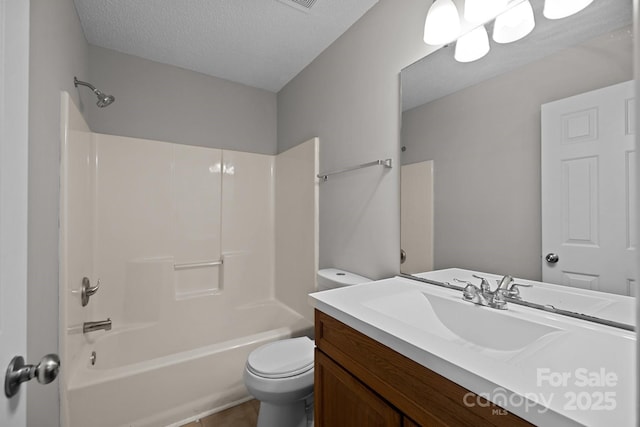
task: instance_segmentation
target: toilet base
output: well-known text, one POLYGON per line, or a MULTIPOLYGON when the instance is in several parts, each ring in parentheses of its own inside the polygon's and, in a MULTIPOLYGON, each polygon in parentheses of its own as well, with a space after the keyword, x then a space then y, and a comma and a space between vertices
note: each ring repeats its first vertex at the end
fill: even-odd
POLYGON ((285 404, 277 404, 261 401, 259 410, 257 427, 313 427, 313 394, 308 398, 285 404))

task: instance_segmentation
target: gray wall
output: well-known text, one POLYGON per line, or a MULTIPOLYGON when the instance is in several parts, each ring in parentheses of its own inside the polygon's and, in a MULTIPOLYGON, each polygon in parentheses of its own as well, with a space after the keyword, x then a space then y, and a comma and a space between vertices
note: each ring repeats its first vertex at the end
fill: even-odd
POLYGON ((88 80, 102 91, 115 96, 116 102, 107 108, 94 108, 95 99, 89 90, 81 92, 82 101, 87 105, 89 124, 94 132, 211 147, 266 154, 277 154, 277 99, 274 93, 176 67, 90 45, 90 67, 88 80))
POLYGON ((540 280, 541 270, 540 104, 632 79, 632 30, 628 28, 595 39, 443 98, 405 112, 403 116, 402 143, 408 150, 402 155, 404 164, 434 159, 434 229, 434 268, 461 267, 496 273, 508 273, 519 277, 540 280))
MULTIPOLYGON (((58 351, 58 230, 60 131, 60 90, 66 90, 72 94, 74 101, 78 102, 73 85, 73 76, 86 74, 88 70, 88 45, 84 37, 72 0, 31 0, 30 32, 29 167, 28 267, 27 312, 27 351, 29 363, 36 363, 44 354, 58 351)), ((27 426, 58 426, 59 412, 58 381, 46 386, 32 384, 28 386, 27 401, 27 426)))
POLYGON ((278 93, 278 147, 279 153, 316 135, 320 140, 320 172, 337 169, 378 159, 393 158, 394 169, 371 168, 333 177, 320 185, 320 268, 331 266, 349 270, 374 279, 386 278, 399 272, 399 156, 400 110, 399 73, 402 68, 425 55, 429 49, 422 41, 423 22, 431 2, 420 0, 382 0, 278 93))

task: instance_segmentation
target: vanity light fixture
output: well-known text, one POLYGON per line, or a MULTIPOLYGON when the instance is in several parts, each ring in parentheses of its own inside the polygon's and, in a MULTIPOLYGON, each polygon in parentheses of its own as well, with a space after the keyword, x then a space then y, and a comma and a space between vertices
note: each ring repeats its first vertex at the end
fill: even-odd
POLYGON ((456 43, 454 58, 459 62, 471 62, 481 58, 489 52, 490 48, 488 34, 483 24, 459 38, 456 43))
POLYGON ((572 15, 580 11, 585 8, 593 2, 593 0, 574 0, 570 1, 564 0, 545 0, 543 15, 548 19, 561 19, 572 15))
MULTIPOLYGON (((490 47, 485 25, 494 19, 492 39, 497 43, 504 44, 517 41, 529 34, 535 28, 535 20, 533 8, 529 0, 434 0, 429 9, 425 20, 424 33, 424 40, 426 44, 437 46, 445 45, 456 40, 455 59, 460 62, 471 62, 481 58, 489 52, 490 47), (462 8, 463 14, 459 13, 457 4, 462 8), (480 25, 472 30, 468 30, 478 24, 480 25), (464 28, 465 34, 461 34, 464 28)), ((591 4, 594 0, 545 0, 543 14, 548 19, 560 19, 574 14, 591 4)))
POLYGON ((432 45, 443 45, 455 40, 460 35, 461 27, 459 15, 457 8, 453 0, 435 0, 428 11, 425 21, 424 36, 425 43, 432 45))
POLYGON ((535 28, 535 20, 533 10, 529 0, 525 0, 512 8, 501 14, 497 17, 494 24, 493 37, 494 41, 501 44, 514 42, 528 35, 535 28))

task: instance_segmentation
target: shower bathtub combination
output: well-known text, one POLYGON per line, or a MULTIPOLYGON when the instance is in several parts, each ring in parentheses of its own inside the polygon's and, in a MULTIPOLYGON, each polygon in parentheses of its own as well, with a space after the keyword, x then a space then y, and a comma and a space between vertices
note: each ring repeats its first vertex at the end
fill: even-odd
POLYGON ((317 266, 317 138, 276 156, 247 153, 92 133, 67 93, 62 93, 62 145, 60 223, 60 289, 61 423, 69 427, 142 427, 180 425, 250 399, 241 378, 249 352, 269 341, 312 334, 312 313, 305 296, 314 291, 317 266), (83 332, 85 323, 108 320, 112 329, 83 332), (84 279, 98 290, 83 303, 81 288, 84 279), (278 208, 295 202, 296 212, 278 208))
POLYGON ((230 313, 224 313, 224 320, 238 328, 239 337, 232 337, 228 330, 207 331, 203 322, 197 332, 189 324, 176 327, 189 336, 177 346, 168 349, 161 329, 152 327, 113 331, 98 338, 92 343, 87 343, 80 351, 85 363, 74 366, 68 386, 69 422, 70 426, 160 426, 215 412, 248 399, 241 377, 247 357, 252 350, 265 343, 307 332, 308 324, 302 317, 276 301, 235 309, 230 313), (90 363, 91 353, 95 352, 95 366, 90 363))

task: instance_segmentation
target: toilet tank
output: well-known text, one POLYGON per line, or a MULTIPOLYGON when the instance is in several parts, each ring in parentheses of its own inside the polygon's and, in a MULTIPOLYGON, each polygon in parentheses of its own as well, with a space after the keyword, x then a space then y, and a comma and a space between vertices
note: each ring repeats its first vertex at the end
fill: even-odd
POLYGON ((358 284, 372 281, 371 279, 346 271, 334 268, 320 269, 317 274, 317 281, 318 291, 320 291, 358 284))

